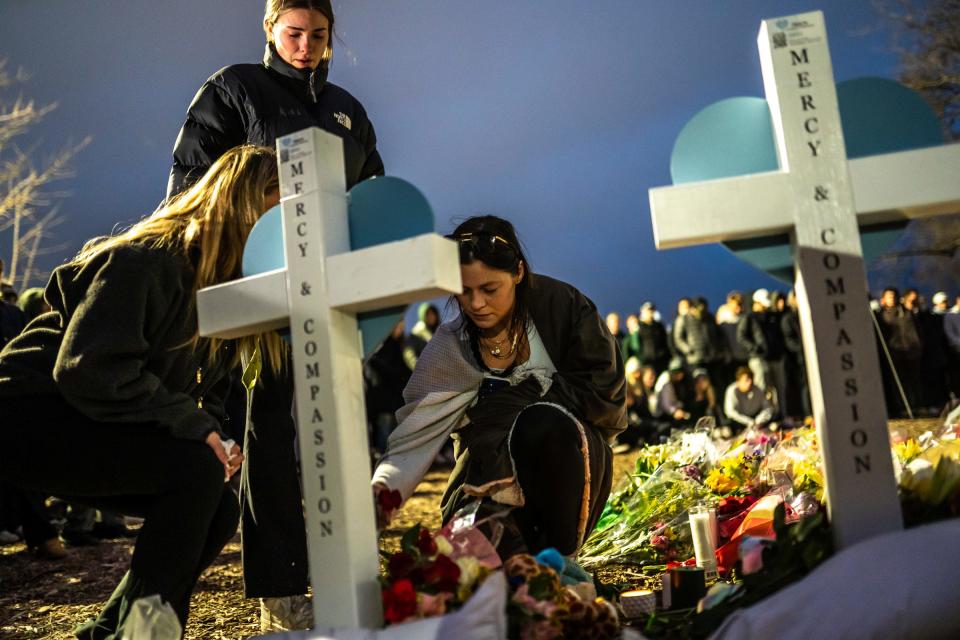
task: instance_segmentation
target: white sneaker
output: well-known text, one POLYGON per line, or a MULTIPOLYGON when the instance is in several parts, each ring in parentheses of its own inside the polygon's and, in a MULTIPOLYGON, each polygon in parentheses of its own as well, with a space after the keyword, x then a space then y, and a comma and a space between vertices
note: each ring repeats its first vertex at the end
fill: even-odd
POLYGON ((260 598, 261 609, 260 620, 261 633, 265 633, 298 630, 307 630, 313 628, 313 616, 311 600, 305 595, 272 598, 260 598))

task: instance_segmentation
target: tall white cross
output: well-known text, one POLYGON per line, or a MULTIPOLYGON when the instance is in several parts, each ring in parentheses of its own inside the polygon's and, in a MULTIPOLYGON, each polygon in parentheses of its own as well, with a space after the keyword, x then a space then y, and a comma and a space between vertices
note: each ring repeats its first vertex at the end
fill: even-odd
POLYGON ((462 291, 457 244, 433 233, 350 252, 342 139, 314 127, 277 140, 280 170, 281 204, 286 268, 199 290, 197 306, 201 335, 232 338, 290 326, 293 370, 315 625, 319 627, 372 628, 382 626, 378 552, 361 370, 362 353, 356 314, 462 291))
POLYGON ((828 510, 839 547, 903 527, 894 478, 876 343, 867 301, 868 291, 858 225, 960 211, 960 144, 847 160, 823 15, 820 11, 763 21, 758 39, 766 96, 772 117, 780 171, 649 190, 656 246, 665 248, 790 232, 794 253, 796 285, 810 393, 823 458, 828 510))

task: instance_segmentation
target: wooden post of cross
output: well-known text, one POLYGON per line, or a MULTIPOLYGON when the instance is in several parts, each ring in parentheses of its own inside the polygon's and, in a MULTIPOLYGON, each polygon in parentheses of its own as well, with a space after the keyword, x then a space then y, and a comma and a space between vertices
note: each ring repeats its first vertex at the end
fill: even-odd
POLYGON ((285 136, 277 141, 286 268, 204 289, 198 293, 198 315, 201 335, 232 338, 289 326, 293 361, 293 373, 315 625, 319 627, 374 628, 383 625, 378 578, 379 566, 361 366, 362 355, 356 315, 361 312, 389 308, 462 290, 456 243, 432 233, 350 252, 342 139, 315 128, 285 136))
POLYGON ((649 190, 656 246, 663 248, 778 234, 789 231, 794 252, 796 286, 811 398, 823 459, 828 510, 838 546, 844 547, 876 534, 899 529, 902 524, 893 471, 879 363, 867 299, 868 291, 858 225, 960 211, 960 144, 847 160, 823 15, 819 11, 763 21, 758 39, 766 96, 771 111, 780 171, 649 190))

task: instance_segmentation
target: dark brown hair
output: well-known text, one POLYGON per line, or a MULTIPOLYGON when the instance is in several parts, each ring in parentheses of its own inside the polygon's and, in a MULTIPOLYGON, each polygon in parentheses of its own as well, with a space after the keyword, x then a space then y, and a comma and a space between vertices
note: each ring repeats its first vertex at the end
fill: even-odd
MULTIPOLYGON (((478 260, 493 269, 507 272, 515 276, 519 274, 521 261, 525 269, 524 277, 517 283, 515 290, 515 299, 510 324, 512 332, 519 331, 526 334, 531 284, 531 265, 527 259, 514 226, 507 220, 491 215, 473 216, 460 223, 449 237, 454 239, 465 234, 498 236, 506 241, 516 254, 508 263, 491 264, 478 252, 470 250, 469 244, 460 243, 460 265, 471 264, 478 260)), ((473 340, 478 337, 477 328, 463 311, 456 297, 452 297, 459 310, 465 328, 473 340)))

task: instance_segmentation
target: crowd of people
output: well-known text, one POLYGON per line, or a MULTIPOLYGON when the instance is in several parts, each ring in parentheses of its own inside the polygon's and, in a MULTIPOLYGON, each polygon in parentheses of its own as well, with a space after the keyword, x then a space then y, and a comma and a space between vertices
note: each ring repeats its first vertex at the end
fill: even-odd
MULTIPOLYGON (((618 339, 626 366, 630 428, 619 438, 622 449, 644 442, 656 442, 674 428, 692 426, 704 417, 712 417, 719 432, 726 436, 753 425, 791 425, 810 416, 811 410, 796 295, 759 289, 747 297, 735 290, 728 295, 724 304, 713 313, 704 298, 680 298, 673 321, 667 325, 653 303, 645 302, 622 322, 618 312, 606 314, 607 329, 618 339)), ((896 288, 887 288, 872 302, 886 403, 890 417, 937 415, 960 396, 960 294, 952 302, 946 292, 936 292, 929 309, 916 289, 909 289, 901 295, 896 288)))

